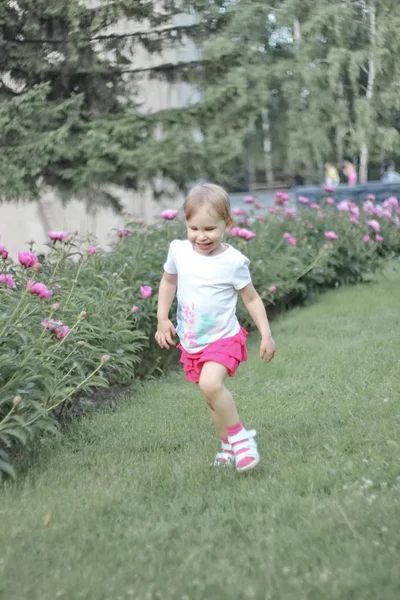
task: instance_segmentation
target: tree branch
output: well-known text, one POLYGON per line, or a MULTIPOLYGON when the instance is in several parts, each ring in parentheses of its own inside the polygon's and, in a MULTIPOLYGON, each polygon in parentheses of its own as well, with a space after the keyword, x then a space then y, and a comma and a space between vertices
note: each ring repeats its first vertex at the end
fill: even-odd
MULTIPOLYGON (((189 25, 172 26, 162 29, 136 31, 131 33, 119 34, 104 34, 91 37, 82 37, 77 39, 84 42, 101 41, 115 39, 122 39, 136 37, 147 37, 156 36, 161 37, 166 34, 174 32, 180 33, 192 30, 198 28, 198 24, 193 24, 189 25)), ((56 45, 61 44, 65 44, 68 38, 61 39, 33 38, 16 39, 4 38, 4 41, 21 45, 26 44, 52 44, 56 45)))

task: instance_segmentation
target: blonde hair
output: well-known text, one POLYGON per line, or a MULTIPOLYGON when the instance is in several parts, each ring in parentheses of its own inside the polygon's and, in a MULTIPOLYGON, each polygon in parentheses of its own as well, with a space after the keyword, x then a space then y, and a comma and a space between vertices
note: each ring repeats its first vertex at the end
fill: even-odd
POLYGON ((225 189, 218 185, 210 183, 207 183, 196 186, 190 190, 183 205, 183 209, 186 220, 189 220, 201 206, 205 204, 209 205, 214 211, 218 217, 227 222, 231 219, 231 208, 228 194, 225 189))

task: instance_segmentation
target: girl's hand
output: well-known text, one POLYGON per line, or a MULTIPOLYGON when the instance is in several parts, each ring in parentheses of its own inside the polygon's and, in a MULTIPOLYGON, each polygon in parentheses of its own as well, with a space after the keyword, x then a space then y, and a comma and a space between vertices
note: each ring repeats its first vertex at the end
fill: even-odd
POLYGON ((176 345, 172 338, 172 337, 177 335, 175 327, 169 319, 164 319, 166 320, 158 321, 157 331, 155 335, 155 339, 160 347, 163 348, 168 349, 172 346, 176 345))
POLYGON ((260 348, 260 359, 265 361, 265 363, 269 363, 273 358, 275 354, 276 348, 275 342, 271 336, 263 337, 261 341, 260 348))

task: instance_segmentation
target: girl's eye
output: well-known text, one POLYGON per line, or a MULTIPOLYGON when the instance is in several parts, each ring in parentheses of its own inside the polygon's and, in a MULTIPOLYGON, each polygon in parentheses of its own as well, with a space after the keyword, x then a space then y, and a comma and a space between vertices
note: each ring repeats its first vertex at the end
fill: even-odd
POLYGON ((209 227, 204 229, 207 231, 212 231, 216 228, 212 227, 209 227))

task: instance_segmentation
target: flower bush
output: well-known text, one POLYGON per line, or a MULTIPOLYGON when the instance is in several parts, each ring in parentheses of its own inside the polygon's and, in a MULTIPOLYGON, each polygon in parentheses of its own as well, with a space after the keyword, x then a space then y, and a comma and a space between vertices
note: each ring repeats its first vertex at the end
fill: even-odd
MULTIPOLYGON (((0 246, 0 471, 14 475, 11 459, 13 447, 58 429, 59 415, 71 408, 78 397, 98 387, 116 384, 128 384, 134 380, 164 373, 177 358, 176 352, 162 352, 154 342, 158 286, 169 243, 173 238, 185 236, 185 228, 176 211, 164 211, 153 226, 127 221, 123 229, 115 233, 111 251, 105 252, 90 242, 58 230, 49 233, 49 251, 45 258, 39 257, 32 251, 19 251, 17 263, 11 260, 4 244, 0 246)), ((359 208, 349 202, 336 206, 332 201, 332 195, 321 199, 315 209, 303 198, 299 212, 288 206, 288 194, 278 193, 274 206, 266 209, 253 197, 246 198, 246 210, 235 211, 237 220, 226 240, 250 257, 253 282, 265 304, 278 312, 324 289, 344 283, 355 283, 400 251, 398 201, 391 197, 381 207, 371 197, 359 208)), ((252 326, 243 305, 239 301, 238 314, 244 326, 252 326)))

